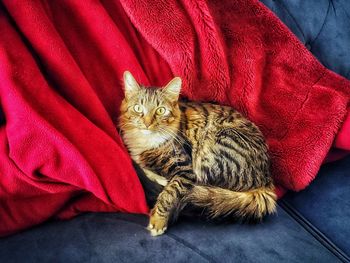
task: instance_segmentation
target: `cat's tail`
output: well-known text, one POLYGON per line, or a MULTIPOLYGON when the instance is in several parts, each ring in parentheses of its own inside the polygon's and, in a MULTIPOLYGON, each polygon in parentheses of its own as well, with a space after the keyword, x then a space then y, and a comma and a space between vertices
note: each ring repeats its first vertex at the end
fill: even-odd
POLYGON ((239 192, 217 187, 195 186, 194 187, 188 196, 189 202, 198 207, 203 208, 206 213, 209 217, 214 219, 231 218, 242 221, 261 221, 265 215, 274 213, 276 210, 276 201, 277 197, 274 191, 274 187, 272 185, 267 187, 263 187, 251 190, 239 192))

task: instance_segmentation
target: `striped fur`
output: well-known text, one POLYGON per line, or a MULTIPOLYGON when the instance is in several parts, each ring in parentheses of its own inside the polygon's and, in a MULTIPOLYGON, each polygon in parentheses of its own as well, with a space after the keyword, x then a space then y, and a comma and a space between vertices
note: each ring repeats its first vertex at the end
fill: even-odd
POLYGON ((156 184, 164 187, 159 195, 150 215, 149 229, 152 235, 158 235, 164 233, 170 221, 175 220, 183 208, 189 204, 201 209, 210 218, 235 218, 241 220, 260 220, 267 214, 275 212, 276 200, 273 182, 269 170, 270 166, 267 147, 261 132, 252 122, 243 117, 240 113, 229 107, 206 103, 184 102, 178 101, 181 84, 181 79, 175 78, 165 88, 146 88, 139 85, 130 73, 126 72, 124 76, 125 90, 125 98, 121 104, 120 127, 123 139, 133 159, 144 171, 147 177, 156 184))

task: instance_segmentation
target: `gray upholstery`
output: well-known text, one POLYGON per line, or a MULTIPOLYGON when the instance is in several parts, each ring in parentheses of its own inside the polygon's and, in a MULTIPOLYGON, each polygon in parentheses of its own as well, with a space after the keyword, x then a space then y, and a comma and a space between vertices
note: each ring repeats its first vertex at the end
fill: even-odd
POLYGON ((336 257, 282 210, 278 209, 278 216, 269 217, 264 224, 252 225, 237 225, 233 224, 221 225, 192 221, 184 221, 169 229, 168 233, 159 237, 151 237, 145 228, 147 223, 147 218, 143 216, 120 214, 90 214, 81 216, 67 222, 53 222, 0 241, 0 262, 280 262, 286 259, 290 262, 339 262, 336 257))
POLYGON ((350 156, 342 160, 325 165, 319 174, 317 179, 306 189, 299 193, 288 193, 284 199, 290 209, 292 209, 301 215, 328 238, 333 243, 341 250, 348 255, 350 255, 350 168, 350 156))

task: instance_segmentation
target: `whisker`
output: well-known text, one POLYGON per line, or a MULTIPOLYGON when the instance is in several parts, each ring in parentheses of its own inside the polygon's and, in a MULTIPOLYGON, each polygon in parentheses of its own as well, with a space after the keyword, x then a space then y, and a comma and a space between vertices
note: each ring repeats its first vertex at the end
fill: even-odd
POLYGON ((128 123, 123 123, 125 124, 118 125, 118 127, 117 127, 120 134, 123 129, 128 127, 128 126, 132 127, 132 124, 128 123))
MULTIPOLYGON (((162 128, 158 128, 162 131, 168 135, 172 138, 177 142, 184 152, 186 152, 186 148, 185 150, 184 145, 187 144, 191 149, 192 150, 191 144, 190 146, 183 138, 179 138, 174 132, 167 130, 166 130, 162 128)), ((171 142, 172 144, 174 143, 172 142, 171 142)))
POLYGON ((162 129, 164 128, 158 128, 168 135, 178 142, 180 145, 184 143, 181 141, 180 140, 176 135, 176 134, 173 133, 168 130, 162 129))
POLYGON ((183 135, 184 136, 179 137, 179 135, 170 130, 167 130, 167 132, 177 138, 179 142, 180 141, 182 144, 186 144, 192 151, 192 146, 182 137, 185 137, 185 133, 184 135, 183 132, 179 130, 177 131, 183 135))

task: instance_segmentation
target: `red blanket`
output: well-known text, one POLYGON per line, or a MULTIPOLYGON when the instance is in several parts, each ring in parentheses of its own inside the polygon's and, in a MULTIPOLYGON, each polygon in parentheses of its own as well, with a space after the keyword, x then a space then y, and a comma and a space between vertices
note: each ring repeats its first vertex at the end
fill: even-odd
POLYGON ((187 0, 176 1, 116 0, 53 1, 45 0, 4 0, 0 7, 0 235, 6 235, 53 218, 69 218, 84 211, 123 211, 146 214, 147 209, 142 188, 132 167, 130 159, 115 128, 119 105, 122 98, 121 77, 124 70, 130 70, 141 83, 163 85, 175 75, 183 78, 183 95, 193 100, 208 100, 234 106, 259 125, 268 139, 273 163, 272 171, 277 183, 287 189, 300 190, 307 186, 314 177, 333 143, 343 149, 350 150, 349 121, 346 117, 350 94, 350 82, 325 69, 272 13, 256 0, 217 1, 187 0))

